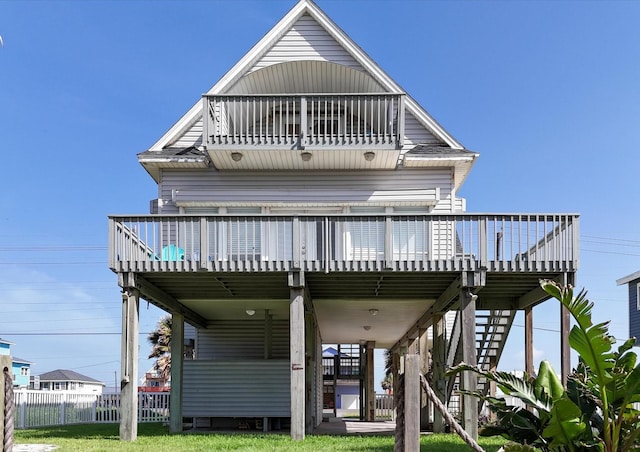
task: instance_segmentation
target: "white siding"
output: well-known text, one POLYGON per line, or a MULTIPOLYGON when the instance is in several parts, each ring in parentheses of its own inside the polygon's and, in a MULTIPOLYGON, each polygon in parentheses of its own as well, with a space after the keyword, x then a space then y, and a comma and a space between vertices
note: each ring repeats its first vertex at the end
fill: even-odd
POLYGON ((290 360, 243 360, 226 361, 202 360, 185 361, 183 383, 183 416, 191 417, 290 417, 290 360))
POLYGON ((172 145, 172 147, 181 148, 187 148, 193 146, 198 146, 202 144, 203 124, 202 117, 200 117, 191 127, 187 129, 183 135, 177 139, 172 145))
POLYGON ((418 121, 411 113, 405 111, 405 129, 404 146, 411 146, 420 144, 435 145, 441 145, 443 143, 420 123, 418 121))
MULTIPOLYGON (((211 360, 258 359, 264 358, 265 321, 261 319, 256 320, 220 321, 209 321, 207 329, 198 329, 197 351, 196 355, 198 359, 211 360)), ((272 322, 272 343, 271 357, 275 359, 289 357, 289 327, 288 320, 274 320, 272 322)))
MULTIPOLYGON (((213 169, 188 171, 174 170, 163 170, 160 188, 160 197, 165 200, 171 200, 175 190, 196 193, 216 201, 246 203, 247 192, 255 191, 256 199, 275 193, 282 197, 281 202, 309 203, 318 201, 318 194, 324 192, 333 196, 342 192, 347 202, 353 199, 353 193, 397 192, 396 200, 401 201, 403 191, 407 192, 407 198, 411 200, 417 190, 439 189, 440 200, 433 210, 434 213, 448 213, 452 212, 451 199, 452 177, 448 168, 418 170, 331 172, 327 171, 299 172, 274 171, 270 172, 219 172, 213 169), (234 199, 234 191, 238 192, 234 199)), ((167 214, 178 213, 177 207, 169 203, 163 207, 160 213, 167 214)))
POLYGON ((319 60, 328 61, 363 70, 354 58, 343 48, 309 15, 303 15, 261 59, 252 67, 251 72, 273 64, 297 60, 319 60))

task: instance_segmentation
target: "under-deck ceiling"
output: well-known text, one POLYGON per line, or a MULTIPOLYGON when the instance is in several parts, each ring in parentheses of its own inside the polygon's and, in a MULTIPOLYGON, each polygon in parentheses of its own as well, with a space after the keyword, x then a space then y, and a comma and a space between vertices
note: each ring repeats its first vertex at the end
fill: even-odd
MULTIPOLYGON (((423 315, 450 286, 458 280, 460 273, 454 272, 373 272, 369 273, 349 272, 305 273, 305 283, 317 317, 323 341, 327 343, 355 343, 365 341, 376 341, 376 347, 389 347, 396 343, 423 315)), ((210 272, 174 273, 140 273, 142 278, 206 320, 248 319, 246 310, 254 310, 257 316, 264 316, 265 309, 276 319, 288 319, 290 297, 287 272, 271 273, 246 272, 236 273, 214 273, 210 272)), ((526 295, 536 293, 541 278, 556 278, 558 273, 487 273, 485 286, 477 290, 477 310, 516 308, 519 300, 526 295)), ((527 303, 536 303, 542 300, 542 295, 526 298, 527 303)))

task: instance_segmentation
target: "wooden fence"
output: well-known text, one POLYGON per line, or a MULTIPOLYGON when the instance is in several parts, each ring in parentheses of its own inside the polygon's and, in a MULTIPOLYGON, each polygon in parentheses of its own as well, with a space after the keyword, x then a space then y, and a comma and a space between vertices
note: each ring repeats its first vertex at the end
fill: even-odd
MULTIPOLYGON (((15 404, 15 428, 20 429, 58 425, 89 423, 118 423, 120 419, 120 394, 105 394, 101 395, 87 394, 77 394, 65 392, 26 390, 16 390, 14 394, 15 404)), ((169 422, 169 393, 138 393, 138 422, 169 422)))

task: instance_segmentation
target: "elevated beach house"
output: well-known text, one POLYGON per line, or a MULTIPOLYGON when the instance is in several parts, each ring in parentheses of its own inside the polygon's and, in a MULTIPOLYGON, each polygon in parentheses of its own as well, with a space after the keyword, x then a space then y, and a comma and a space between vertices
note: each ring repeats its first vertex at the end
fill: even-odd
MULTIPOLYGON (((109 266, 117 274, 123 294, 122 403, 121 439, 136 439, 136 383, 138 379, 138 305, 142 298, 173 314, 171 411, 171 431, 181 431, 183 418, 193 418, 195 426, 227 426, 236 419, 255 420, 264 428, 290 428, 292 438, 301 439, 323 420, 323 344, 357 344, 361 358, 364 420, 375 417, 373 365, 374 348, 391 349, 399 370, 405 353, 419 353, 433 365, 435 385, 444 401, 458 383, 472 390, 479 383, 469 375, 457 383, 445 381, 442 370, 460 359, 486 367, 496 365, 516 310, 529 310, 546 298, 539 288, 540 277, 571 283, 578 262, 578 216, 573 214, 472 214, 457 193, 478 157, 452 137, 311 0, 299 0, 285 16, 188 111, 137 160, 158 184, 158 198, 152 201, 150 214, 109 216, 109 266), (185 322, 195 327, 194 352, 184 359, 185 322)), ((471 399, 463 402, 465 428, 473 432, 478 409, 471 399)))

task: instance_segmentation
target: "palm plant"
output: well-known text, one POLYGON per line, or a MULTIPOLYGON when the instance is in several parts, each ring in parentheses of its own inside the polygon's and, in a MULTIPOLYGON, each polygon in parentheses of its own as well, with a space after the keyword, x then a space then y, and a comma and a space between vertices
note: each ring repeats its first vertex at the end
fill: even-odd
POLYGON ((156 329, 148 335, 147 339, 152 346, 152 349, 149 358, 155 358, 154 368, 162 378, 169 378, 171 371, 171 345, 172 319, 171 315, 164 315, 158 322, 156 329))
POLYGON ((635 338, 628 339, 613 352, 612 347, 616 340, 608 333, 608 322, 593 324, 591 317, 593 303, 588 300, 584 289, 574 296, 573 287, 564 287, 553 281, 541 280, 541 287, 565 306, 576 322, 569 335, 569 345, 579 354, 579 363, 568 379, 567 388, 564 388, 548 362, 543 361, 535 378, 526 375, 522 378, 503 372, 487 372, 477 368, 462 364, 450 370, 449 374, 465 371, 472 371, 496 383, 505 394, 513 396, 524 402, 529 409, 508 405, 505 400, 485 395, 479 392, 468 393, 484 400, 492 411, 496 413, 497 422, 482 429, 480 433, 487 436, 499 434, 519 444, 504 450, 530 450, 534 447, 544 451, 595 451, 614 452, 640 449, 640 413, 634 406, 640 399, 640 367, 637 363, 637 354, 631 351, 635 338))

